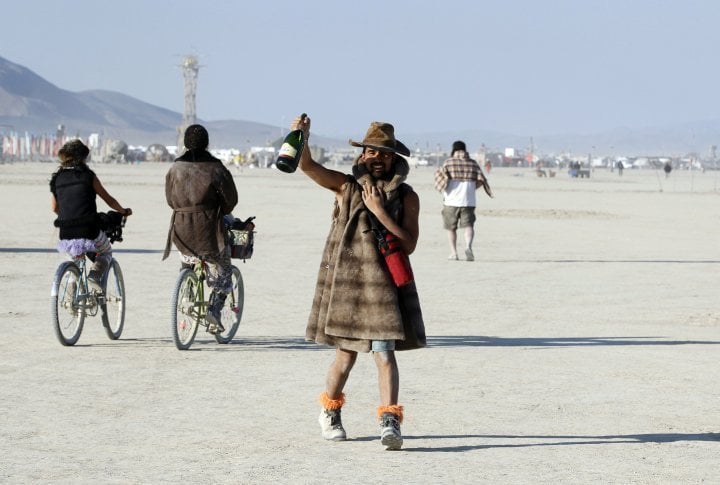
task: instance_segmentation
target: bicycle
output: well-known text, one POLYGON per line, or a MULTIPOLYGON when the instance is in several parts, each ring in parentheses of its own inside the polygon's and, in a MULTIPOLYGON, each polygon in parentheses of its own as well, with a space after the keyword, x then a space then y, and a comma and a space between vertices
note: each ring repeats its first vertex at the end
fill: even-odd
MULTIPOLYGON (((89 269, 86 260, 93 261, 96 253, 84 253, 60 264, 55 273, 51 290, 51 309, 55 333, 62 346, 73 346, 79 339, 87 316, 95 317, 100 311, 103 325, 107 335, 112 340, 117 340, 121 335, 124 327, 125 309, 125 289, 123 276, 119 262, 113 257, 100 282, 101 291, 91 290, 88 280, 89 269)), ((111 243, 122 240, 122 230, 127 218, 115 213, 122 218, 119 223, 114 223, 105 230, 111 243)))
MULTIPOLYGON (((173 340, 178 350, 188 350, 193 343, 199 327, 203 325, 209 333, 210 329, 206 317, 208 310, 209 302, 205 297, 206 283, 206 262, 201 258, 190 268, 183 268, 176 281, 173 293, 171 309, 171 325, 173 340)), ((232 265, 232 290, 227 297, 221 313, 221 321, 224 328, 222 332, 214 333, 214 337, 219 344, 227 344, 233 339, 241 321, 244 303, 244 285, 240 269, 232 265)))

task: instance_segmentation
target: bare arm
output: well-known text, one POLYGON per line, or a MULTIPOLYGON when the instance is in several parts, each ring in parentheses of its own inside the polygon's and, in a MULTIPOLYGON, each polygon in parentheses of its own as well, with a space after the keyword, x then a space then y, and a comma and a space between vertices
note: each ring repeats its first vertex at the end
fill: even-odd
POLYGON ((376 216, 378 220, 385 228, 399 239, 403 248, 408 255, 412 254, 416 247, 419 234, 419 196, 414 192, 408 192, 405 196, 403 203, 403 219, 400 224, 396 223, 387 212, 384 206, 384 196, 382 191, 372 186, 363 186, 363 200, 367 208, 376 216))
POLYGON ((479 171, 478 178, 476 181, 476 189, 482 187, 488 196, 492 198, 493 194, 486 177, 485 176, 482 172, 483 171, 479 171))
POLYGON ((476 190, 482 187, 488 196, 492 198, 493 194, 487 179, 480 166, 475 161, 478 171, 478 177, 476 181, 476 190))
POLYGON ((51 194, 51 208, 54 213, 59 214, 59 205, 58 205, 56 197, 55 198, 54 194, 51 194))
POLYGON ((97 195, 101 197, 106 203, 109 207, 119 212, 124 216, 128 216, 132 214, 132 210, 128 208, 124 208, 118 203, 116 199, 111 196, 105 189, 99 180, 96 175, 93 180, 93 187, 97 195))
MULTIPOLYGON (((319 164, 312 159, 308 143, 306 142, 300 159, 299 166, 304 173, 319 185, 336 193, 340 193, 342 186, 347 182, 346 175, 338 171, 329 169, 319 164)), ((302 129, 305 135, 305 139, 308 140, 311 121, 307 116, 303 119, 297 116, 291 125, 291 130, 302 129)))

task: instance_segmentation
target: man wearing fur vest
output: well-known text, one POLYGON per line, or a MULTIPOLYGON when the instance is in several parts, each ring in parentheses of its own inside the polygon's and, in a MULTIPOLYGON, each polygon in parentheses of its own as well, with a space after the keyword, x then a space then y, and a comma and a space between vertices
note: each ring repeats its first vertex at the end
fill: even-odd
POLYGON ((212 334, 224 332, 220 316, 226 297, 232 290, 232 271, 230 250, 226 242, 223 216, 230 213, 237 204, 238 195, 232 175, 222 162, 207 151, 209 141, 208 132, 203 126, 196 124, 188 127, 184 135, 185 153, 176 159, 166 175, 165 191, 167 203, 173 210, 169 232, 163 259, 168 258, 171 241, 179 249, 183 265, 191 265, 200 258, 208 263, 208 284, 212 289, 207 315, 208 329, 212 334))
MULTIPOLYGON (((399 246, 400 256, 407 258, 415 249, 418 238, 419 197, 405 181, 409 170, 408 162, 401 155, 410 155, 407 147, 395 138, 393 125, 373 121, 362 142, 349 141, 351 145, 362 148, 362 152, 355 161, 350 175, 324 167, 313 160, 307 142, 298 167, 319 185, 335 193, 333 219, 322 257, 313 304, 306 331, 306 340, 335 347, 335 358, 327 374, 325 390, 320 397, 322 407, 319 419, 324 439, 339 441, 347 438, 341 419, 341 409, 345 401, 343 390, 359 352, 372 352, 377 367, 381 403, 377 409, 381 443, 389 450, 399 450, 403 443, 400 427, 403 417, 403 407, 398 404, 399 388, 399 374, 395 351, 426 347, 425 331, 415 281, 398 283, 393 266, 389 262, 387 245, 382 244, 393 239, 399 246), (379 250, 383 246, 385 257, 379 250)), ((299 117, 293 121, 292 129, 302 129, 308 139, 311 120, 299 117)), ((411 274, 408 259, 405 273, 411 274)))

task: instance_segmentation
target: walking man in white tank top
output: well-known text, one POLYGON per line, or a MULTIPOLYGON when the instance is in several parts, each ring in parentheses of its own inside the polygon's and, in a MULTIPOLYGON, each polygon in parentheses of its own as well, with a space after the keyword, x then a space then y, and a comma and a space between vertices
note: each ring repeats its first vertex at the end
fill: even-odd
POLYGON ((472 249, 474 234, 476 195, 477 188, 483 187, 488 196, 493 197, 486 178, 477 162, 469 157, 464 141, 455 141, 452 146, 451 155, 435 173, 435 188, 443 194, 443 205, 442 215, 444 228, 448 231, 448 237, 450 248, 449 260, 458 260, 457 247, 457 228, 463 228, 465 240, 465 260, 474 262, 474 255, 472 249))

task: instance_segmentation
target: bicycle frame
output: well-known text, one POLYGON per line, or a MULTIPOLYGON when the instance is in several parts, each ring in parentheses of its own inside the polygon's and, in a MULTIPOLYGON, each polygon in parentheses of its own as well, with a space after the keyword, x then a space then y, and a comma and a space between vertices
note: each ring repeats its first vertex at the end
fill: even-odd
MULTIPOLYGON (((67 260, 59 264, 55 272, 51 289, 51 315, 56 336, 62 345, 73 346, 78 340, 82 332, 86 317, 101 316, 103 327, 108 337, 113 340, 120 338, 125 322, 125 286, 121 267, 115 258, 109 258, 108 264, 97 282, 91 277, 93 265, 88 260, 94 263, 98 254, 94 248, 78 256, 72 256, 67 260)), ((111 227, 112 233, 105 231, 111 243, 122 240, 121 230, 125 222, 124 217, 121 223, 111 227)))
POLYGON ((177 278, 175 284, 172 301, 171 331, 175 345, 180 350, 188 350, 192 344, 199 328, 203 328, 212 333, 219 344, 228 344, 234 336, 240 323, 244 298, 244 287, 240 271, 236 266, 231 265, 232 290, 227 296, 221 311, 221 316, 223 323, 223 330, 217 333, 207 320, 210 303, 206 297, 211 288, 205 288, 208 277, 208 262, 202 259, 197 259, 191 264, 185 264, 177 278))
POLYGON ((65 264, 74 264, 80 271, 80 283, 76 288, 76 293, 73 300, 81 311, 85 312, 86 315, 93 317, 97 315, 99 307, 104 303, 104 295, 90 292, 88 282, 87 257, 84 253, 65 264))
POLYGON ((207 327, 207 324, 205 320, 208 308, 208 303, 205 299, 204 293, 205 289, 205 281, 206 277, 205 270, 206 262, 201 259, 194 264, 192 269, 198 279, 198 284, 193 305, 193 309, 192 314, 197 321, 198 325, 207 327))

